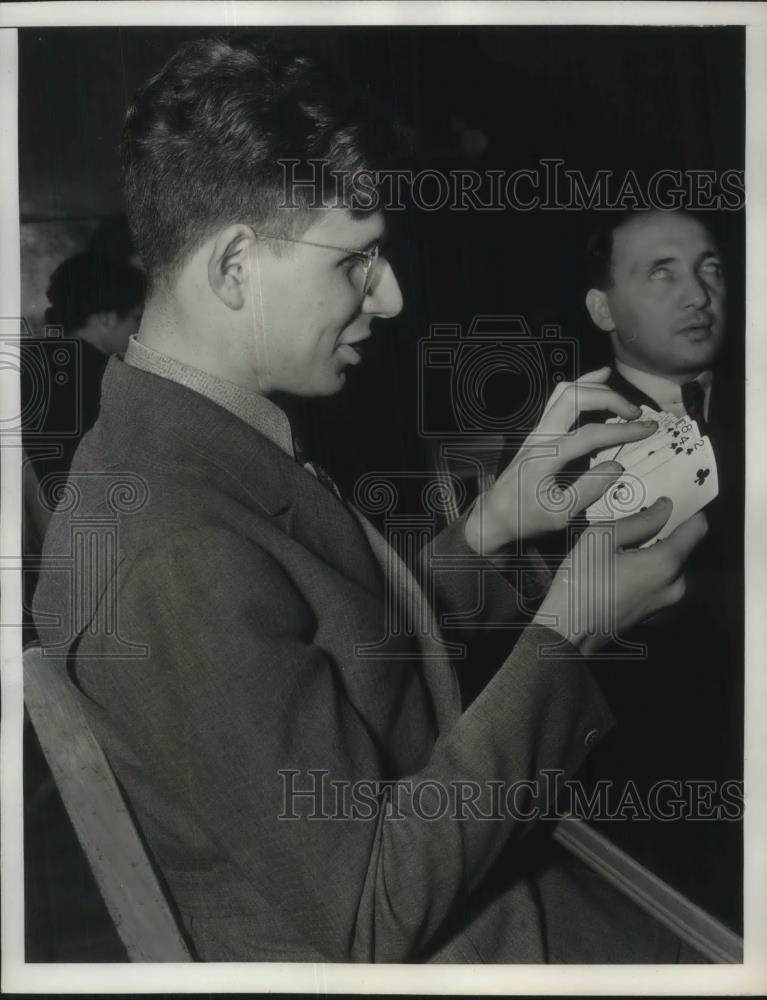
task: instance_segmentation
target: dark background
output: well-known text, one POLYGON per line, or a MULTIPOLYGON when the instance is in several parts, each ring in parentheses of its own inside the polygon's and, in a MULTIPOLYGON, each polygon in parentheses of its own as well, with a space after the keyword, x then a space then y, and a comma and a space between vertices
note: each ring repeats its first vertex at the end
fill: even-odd
MULTIPOLYGON (((731 170, 744 168, 744 33, 741 28, 487 28, 352 28, 262 29, 258 33, 283 34, 329 58, 354 87, 380 95, 413 127, 422 166, 437 169, 512 170, 537 167, 541 157, 558 157, 590 178, 597 169, 634 170, 641 179, 659 169, 731 170), (467 132, 482 132, 485 142, 472 152, 467 132)), ((425 470, 431 460, 430 449, 418 432, 418 392, 425 393, 425 412, 441 415, 449 389, 428 373, 419 380, 418 345, 433 323, 460 324, 465 331, 476 314, 522 315, 536 336, 542 323, 557 324, 577 344, 579 368, 588 369, 607 359, 607 340, 591 331, 582 302, 581 248, 593 219, 578 211, 443 212, 412 212, 397 221, 389 255, 402 287, 407 307, 370 342, 367 364, 353 374, 343 395, 315 406, 316 454, 348 490, 366 470, 425 470)), ((122 116, 132 93, 186 38, 228 34, 221 28, 95 28, 22 30, 19 35, 19 161, 24 312, 33 332, 40 334, 46 281, 57 263, 81 247, 102 217, 121 209, 118 146, 122 116)), ((59 805, 30 736, 27 772, 27 909, 28 961, 120 959, 121 953, 59 805)), ((743 365, 744 214, 730 212, 717 219, 728 269, 730 321, 726 363, 738 377, 743 365)), ((488 405, 502 413, 514 395, 513 379, 501 371, 488 396, 488 405)))

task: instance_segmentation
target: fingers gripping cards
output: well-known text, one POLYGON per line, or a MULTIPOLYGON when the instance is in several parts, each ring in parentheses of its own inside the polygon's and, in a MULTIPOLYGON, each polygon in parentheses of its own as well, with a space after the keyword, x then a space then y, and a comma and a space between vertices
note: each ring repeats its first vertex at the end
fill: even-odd
MULTIPOLYGON (((668 496, 673 502, 672 515, 658 534, 647 542, 645 546, 668 536, 675 528, 704 507, 719 494, 716 462, 709 438, 700 434, 697 422, 686 416, 681 418, 643 406, 640 420, 656 420, 659 429, 650 438, 605 449, 593 457, 591 468, 605 461, 614 460, 624 466, 624 472, 585 513, 589 523, 615 520, 638 512, 649 506, 662 496, 668 496)), ((616 416, 607 422, 626 422, 616 416)))

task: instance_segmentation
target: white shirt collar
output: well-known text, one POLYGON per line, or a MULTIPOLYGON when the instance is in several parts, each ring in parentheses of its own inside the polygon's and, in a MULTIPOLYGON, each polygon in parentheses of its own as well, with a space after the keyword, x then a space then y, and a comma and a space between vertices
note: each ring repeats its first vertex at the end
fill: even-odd
POLYGON ((289 419, 282 409, 266 397, 177 360, 138 341, 135 335, 131 335, 124 358, 126 364, 185 386, 205 396, 242 420, 269 439, 289 455, 295 457, 292 433, 289 419))

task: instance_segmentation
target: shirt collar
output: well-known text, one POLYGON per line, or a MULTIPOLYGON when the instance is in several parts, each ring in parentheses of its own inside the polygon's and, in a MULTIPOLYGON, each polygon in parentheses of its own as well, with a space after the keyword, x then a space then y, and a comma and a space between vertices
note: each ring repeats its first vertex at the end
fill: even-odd
POLYGON ((291 425, 285 412, 264 396, 180 361, 139 342, 135 335, 131 335, 124 358, 126 364, 182 385, 204 396, 233 414, 274 443, 291 457, 295 457, 291 425))
MULTIPOLYGON (((679 416, 685 415, 681 386, 671 380, 659 375, 634 368, 616 359, 615 366, 618 372, 629 382, 650 398, 655 401, 660 410, 679 416)), ((696 380, 700 385, 704 393, 704 415, 708 420, 708 410, 713 376, 711 370, 701 373, 696 380)))

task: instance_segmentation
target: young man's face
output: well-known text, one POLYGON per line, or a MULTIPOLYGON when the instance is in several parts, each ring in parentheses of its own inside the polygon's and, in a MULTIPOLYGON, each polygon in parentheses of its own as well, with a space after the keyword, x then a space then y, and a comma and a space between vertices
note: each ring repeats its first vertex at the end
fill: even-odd
POLYGON ((612 285, 602 294, 606 300, 608 321, 599 325, 609 330, 616 358, 636 368, 672 378, 693 377, 709 367, 716 357, 724 336, 726 297, 720 257, 709 233, 697 220, 684 214, 652 212, 634 217, 614 232, 612 260, 612 285))
POLYGON ((257 239, 251 253, 251 305, 254 322, 255 366, 263 393, 278 391, 303 396, 322 396, 337 393, 345 383, 347 369, 361 362, 361 345, 370 336, 373 317, 391 318, 400 312, 403 302, 397 279, 387 261, 381 255, 370 276, 368 293, 361 297, 364 263, 347 251, 372 249, 384 236, 384 221, 381 214, 357 220, 342 208, 328 209, 298 239, 308 242, 289 243, 257 239), (309 243, 324 244, 337 250, 313 245, 309 243), (279 242, 279 255, 272 252, 279 242))

